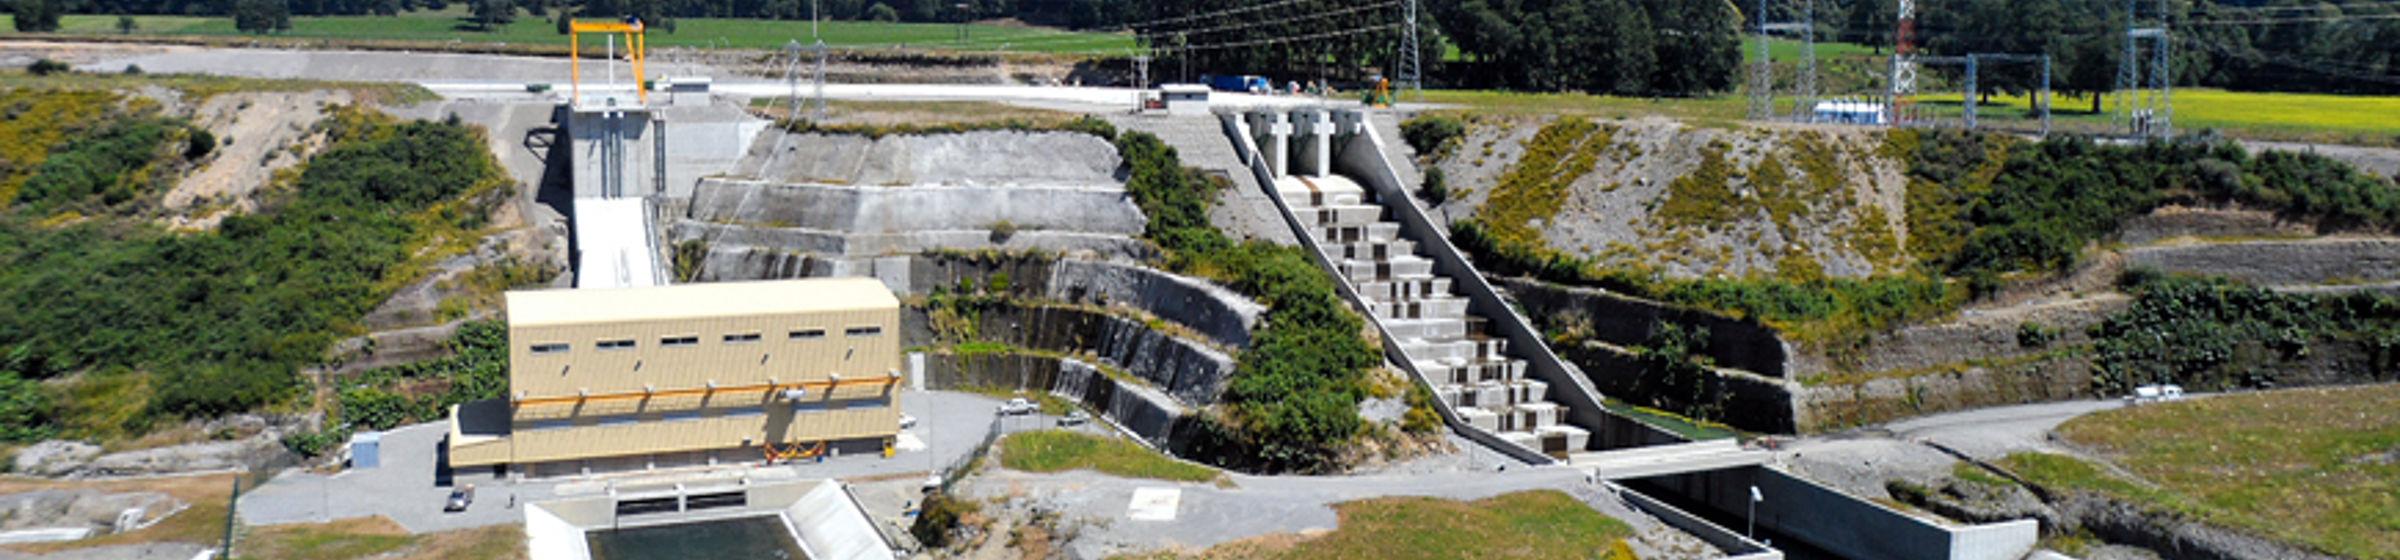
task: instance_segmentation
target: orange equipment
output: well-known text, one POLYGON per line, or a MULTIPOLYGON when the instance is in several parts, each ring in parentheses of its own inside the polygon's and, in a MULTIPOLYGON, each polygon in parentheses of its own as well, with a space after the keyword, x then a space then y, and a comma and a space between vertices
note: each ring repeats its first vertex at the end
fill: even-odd
POLYGON ((608 22, 604 23, 575 21, 570 24, 570 54, 573 77, 572 99, 580 104, 580 35, 586 33, 623 33, 626 38, 629 56, 633 69, 633 79, 641 102, 647 105, 647 88, 642 86, 644 73, 645 47, 645 26, 637 19, 629 18, 626 23, 608 22))
POLYGON ((766 458, 770 465, 778 461, 813 458, 821 456, 825 453, 825 442, 819 441, 812 447, 803 448, 800 443, 794 442, 784 449, 778 450, 773 443, 769 443, 764 446, 766 458))

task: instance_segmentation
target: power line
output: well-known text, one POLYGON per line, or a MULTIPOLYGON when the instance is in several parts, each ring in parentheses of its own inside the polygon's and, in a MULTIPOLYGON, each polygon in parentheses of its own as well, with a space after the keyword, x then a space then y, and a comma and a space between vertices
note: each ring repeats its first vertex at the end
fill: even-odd
POLYGON ((1194 51, 1259 46, 1306 41, 1352 35, 1397 28, 1399 24, 1395 22, 1363 27, 1297 36, 1277 37, 1245 41, 1211 44, 1178 46, 1166 50, 1194 51))
MULTIPOLYGON (((1290 16, 1276 20, 1244 22, 1197 30, 1173 30, 1168 33, 1186 36, 1205 35, 1227 31, 1281 25, 1301 21, 1326 18, 1364 11, 1399 6, 1399 0, 1386 0, 1380 3, 1355 6, 1338 10, 1318 12, 1295 16, 1290 16)), ((1166 33, 1151 33, 1144 36, 1158 36, 1166 33)))
POLYGON ((1164 24, 1241 14, 1294 4, 1312 0, 1278 0, 1278 1, 1205 13, 1163 18, 1144 22, 1120 24, 1113 29, 1132 29, 1153 27, 1164 24))

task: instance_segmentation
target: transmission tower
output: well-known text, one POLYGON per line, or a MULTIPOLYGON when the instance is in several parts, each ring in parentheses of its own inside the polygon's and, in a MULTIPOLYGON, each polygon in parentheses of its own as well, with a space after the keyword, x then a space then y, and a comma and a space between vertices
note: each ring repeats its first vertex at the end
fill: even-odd
POLYGON ((1898 0, 1890 83, 1891 87, 1888 122, 1896 127, 1910 120, 1914 94, 1917 90, 1917 61, 1914 47, 1915 17, 1915 0, 1898 0))
POLYGON ((1764 120, 1771 118, 1773 111, 1773 90, 1771 62, 1771 52, 1769 48, 1769 36, 1767 32, 1766 0, 1758 0, 1755 16, 1757 20, 1756 48, 1758 52, 1750 69, 1749 84, 1749 118, 1753 120, 1764 120))
POLYGON ((2115 96, 2117 108, 2114 119, 2119 129, 2136 138, 2173 138, 2171 95, 2172 82, 2171 35, 2168 25, 2167 0, 2157 0, 2157 9, 2152 19, 2144 19, 2138 11, 2141 0, 2127 0, 2125 33, 2115 96))
POLYGON ((1404 52, 1406 68, 1405 78, 1420 103, 1424 100, 1422 87, 1421 64, 1420 60, 1422 45, 1419 38, 1418 5, 1417 0, 1408 0, 1405 20, 1407 48, 1404 52))

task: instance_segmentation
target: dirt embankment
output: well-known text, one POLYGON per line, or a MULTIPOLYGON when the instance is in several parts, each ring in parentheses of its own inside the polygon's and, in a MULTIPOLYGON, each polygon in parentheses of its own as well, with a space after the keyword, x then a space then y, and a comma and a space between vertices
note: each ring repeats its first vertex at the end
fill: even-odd
POLYGON ((278 172, 300 164, 324 145, 324 139, 313 129, 328 105, 351 102, 347 92, 321 90, 295 93, 231 93, 212 97, 190 111, 194 123, 210 131, 217 138, 217 147, 204 167, 179 181, 164 197, 163 206, 178 215, 169 218, 172 226, 184 229, 212 229, 226 216, 257 211, 259 205, 253 194, 270 183, 278 172))

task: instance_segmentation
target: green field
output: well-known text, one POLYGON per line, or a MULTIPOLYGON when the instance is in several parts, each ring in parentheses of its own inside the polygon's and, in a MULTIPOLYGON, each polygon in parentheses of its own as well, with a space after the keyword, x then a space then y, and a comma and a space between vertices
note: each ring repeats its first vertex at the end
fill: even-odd
POLYGON ((1376 559, 1380 560, 1520 558, 1527 559, 1580 558, 1607 560, 1633 560, 1633 553, 1623 541, 1635 533, 1627 523, 1606 516, 1558 490, 1532 490, 1499 495, 1472 502, 1428 497, 1384 497, 1333 504, 1339 518, 1338 530, 1298 542, 1283 536, 1229 542, 1188 557, 1162 552, 1142 558, 1273 559, 1376 559))
MULTIPOLYGON (((1022 26, 970 25, 967 42, 958 42, 958 26, 948 24, 861 22, 823 22, 818 35, 830 45, 849 48, 921 48, 981 51, 1122 53, 1133 45, 1132 35, 1070 32, 1022 26)), ((274 37, 317 39, 502 43, 566 46, 569 37, 558 34, 552 21, 521 15, 512 23, 488 32, 475 30, 467 20, 463 3, 443 11, 420 11, 391 16, 293 17, 293 28, 274 37)), ((692 18, 677 20, 676 32, 653 31, 646 37, 652 47, 775 48, 794 40, 813 43, 809 21, 692 18)), ((134 16, 139 27, 135 35, 244 36, 229 17, 134 16)), ((61 19, 62 34, 117 35, 117 16, 69 15, 61 19)), ((7 30, 0 39, 27 35, 7 30)), ((13 23, 0 23, 0 29, 13 29, 13 23)), ((0 22, 11 22, 11 18, 0 15, 0 22)))
POLYGON ((2222 396, 2178 403, 2104 411, 2068 421, 2057 433, 2076 445, 2088 447, 2143 480, 2127 480, 2089 463, 2064 456, 2030 453, 2009 456, 2002 464, 2030 480, 2057 490, 2082 489, 2178 515, 2244 530, 2282 542, 2297 543, 2339 556, 2390 560, 2400 558, 2400 494, 2393 486, 2400 478, 2400 406, 2400 385, 2295 390, 2222 396))
MULTIPOLYGON (((1859 56, 1879 56, 1883 54, 1873 47, 1854 43, 1820 42, 1816 46, 1816 55, 1820 61, 1836 57, 1859 56)), ((1784 63, 1798 63, 1803 44, 1799 41, 1787 39, 1769 39, 1769 51, 1773 60, 1784 63)), ((1742 41, 1742 54, 1744 63, 1756 62, 1757 48, 1757 39, 1746 35, 1742 41)))

